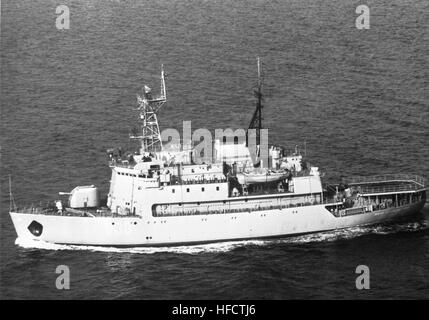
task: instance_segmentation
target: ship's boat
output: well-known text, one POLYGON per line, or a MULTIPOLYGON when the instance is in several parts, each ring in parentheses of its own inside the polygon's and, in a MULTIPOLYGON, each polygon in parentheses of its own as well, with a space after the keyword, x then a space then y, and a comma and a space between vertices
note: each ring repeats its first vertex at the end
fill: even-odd
POLYGON ((239 183, 243 185, 244 184, 248 185, 253 184, 257 184, 274 182, 283 180, 288 178, 289 175, 288 172, 282 171, 283 172, 278 172, 266 171, 268 172, 264 172, 256 173, 258 172, 247 173, 245 172, 236 174, 239 183))

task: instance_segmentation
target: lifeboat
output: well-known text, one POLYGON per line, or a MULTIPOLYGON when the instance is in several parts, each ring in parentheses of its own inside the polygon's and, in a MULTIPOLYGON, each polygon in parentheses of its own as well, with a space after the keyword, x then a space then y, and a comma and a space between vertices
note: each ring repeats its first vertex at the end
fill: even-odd
POLYGON ((247 173, 245 172, 241 173, 237 173, 236 177, 237 177, 239 183, 243 185, 244 184, 248 185, 253 184, 268 183, 283 180, 289 177, 289 173, 285 171, 276 172, 268 171, 266 172, 253 172, 247 173))

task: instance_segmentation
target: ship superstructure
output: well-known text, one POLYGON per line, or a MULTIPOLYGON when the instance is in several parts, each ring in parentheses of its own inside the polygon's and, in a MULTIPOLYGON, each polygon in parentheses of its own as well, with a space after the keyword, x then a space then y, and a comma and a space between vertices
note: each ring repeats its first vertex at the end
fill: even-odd
POLYGON ((213 142, 213 156, 211 161, 196 162, 197 156, 194 147, 163 148, 157 113, 167 100, 164 69, 161 70, 161 88, 159 96, 153 96, 150 88, 146 86, 137 98, 140 127, 130 137, 140 141, 139 152, 124 154, 119 150, 112 149, 108 151, 111 174, 110 188, 105 203, 99 199, 98 189, 94 186, 80 186, 65 195, 69 197, 67 205, 60 201, 49 207, 11 209, 11 216, 19 237, 56 243, 117 246, 140 246, 186 244, 244 239, 279 237, 385 222, 408 217, 421 209, 426 201, 426 181, 418 176, 401 174, 385 176, 351 178, 336 185, 323 185, 318 167, 310 166, 303 158, 298 149, 291 153, 278 146, 267 146, 263 157, 262 101, 260 67, 258 58, 258 80, 256 109, 243 141, 218 139, 213 142), (256 129, 256 144, 253 152, 250 144, 252 129, 256 129))

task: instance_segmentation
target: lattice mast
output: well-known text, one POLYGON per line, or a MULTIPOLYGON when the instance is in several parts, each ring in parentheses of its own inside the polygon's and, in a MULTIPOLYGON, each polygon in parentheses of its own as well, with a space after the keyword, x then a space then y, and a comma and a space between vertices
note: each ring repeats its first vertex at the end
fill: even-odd
POLYGON ((161 76, 160 78, 161 82, 160 95, 155 97, 152 96, 151 89, 146 84, 142 90, 142 95, 137 95, 138 108, 139 114, 139 119, 141 123, 141 135, 131 135, 130 138, 140 140, 141 143, 140 154, 145 154, 145 153, 161 151, 162 149, 162 143, 160 131, 157 116, 157 114, 160 109, 167 101, 166 94, 165 78, 163 64, 161 67, 161 76))

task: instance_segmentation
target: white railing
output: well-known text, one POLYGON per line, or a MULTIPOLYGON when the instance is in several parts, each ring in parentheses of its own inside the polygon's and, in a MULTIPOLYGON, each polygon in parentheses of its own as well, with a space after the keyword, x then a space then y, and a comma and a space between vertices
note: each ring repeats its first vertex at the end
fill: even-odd
POLYGON ((349 185, 360 184, 370 184, 392 182, 411 182, 419 185, 423 188, 427 187, 426 186, 426 178, 416 175, 402 174, 389 174, 385 175, 379 175, 364 177, 356 177, 342 178, 343 182, 349 185))
POLYGON ((423 187, 419 188, 414 185, 408 184, 406 185, 391 185, 375 187, 360 187, 360 192, 363 194, 388 193, 393 193, 407 191, 416 191, 422 189, 423 187))

